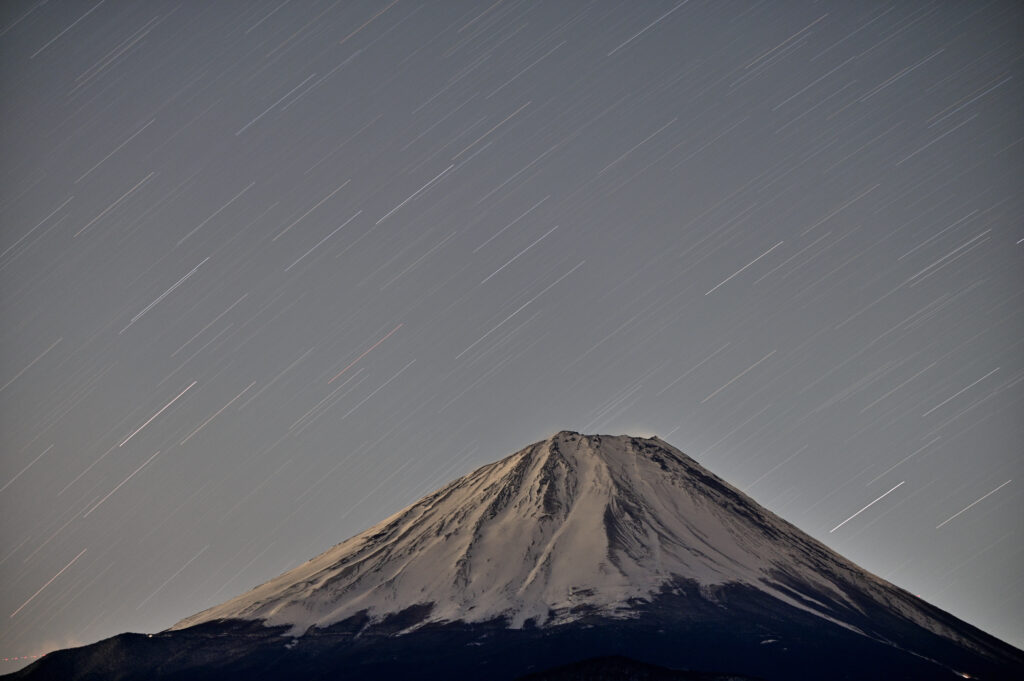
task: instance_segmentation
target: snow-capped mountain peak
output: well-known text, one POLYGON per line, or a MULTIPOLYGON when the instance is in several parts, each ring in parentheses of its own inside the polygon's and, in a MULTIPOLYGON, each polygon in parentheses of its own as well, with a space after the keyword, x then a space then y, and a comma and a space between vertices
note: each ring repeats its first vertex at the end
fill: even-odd
POLYGON ((85 647, 53 652, 24 670, 31 681, 105 678, 138 681, 160 678, 206 681, 246 680, 415 678, 430 681, 457 678, 492 678, 502 681, 567 678, 561 673, 522 675, 587 659, 567 670, 609 671, 608 655, 623 655, 674 669, 701 669, 728 672, 714 678, 883 680, 977 678, 999 681, 1024 678, 1024 653, 867 572, 763 508, 659 438, 585 435, 564 431, 450 483, 366 531, 254 589, 153 635, 123 634, 85 647))
POLYGON ((423 612, 413 627, 432 622, 482 622, 505 618, 510 628, 559 625, 592 614, 628 618, 638 601, 647 601, 679 580, 698 583, 705 596, 713 600, 716 587, 747 584, 787 603, 858 632, 836 615, 836 605, 856 609, 863 594, 940 635, 953 636, 941 623, 916 610, 913 597, 853 565, 785 521, 775 516, 662 440, 624 436, 586 435, 564 431, 456 480, 373 527, 251 591, 180 622, 174 630, 219 619, 261 620, 270 625, 288 624, 297 636, 312 626, 325 627, 364 611, 376 621, 418 605, 423 612))

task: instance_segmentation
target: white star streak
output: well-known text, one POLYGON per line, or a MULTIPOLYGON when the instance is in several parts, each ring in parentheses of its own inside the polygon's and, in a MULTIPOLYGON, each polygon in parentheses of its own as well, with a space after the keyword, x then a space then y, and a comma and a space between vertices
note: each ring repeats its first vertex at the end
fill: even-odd
POLYGON ((344 44, 347 40, 355 35, 398 2, 398 0, 394 0, 375 14, 368 20, 361 25, 356 29, 350 33, 337 44, 339 45, 344 44))
POLYGON ((121 447, 162 413, 196 384, 198 381, 194 381, 166 405, 162 408, 143 424, 133 432, 117 446, 121 447))
POLYGON ((773 250, 783 243, 785 241, 780 241, 756 258, 705 293, 706 296, 711 293, 751 266, 759 260, 769 254, 773 250))
POLYGON ((132 141, 136 137, 148 128, 157 119, 151 119, 150 121, 120 144, 113 150, 74 181, 74 185, 78 183, 90 174, 118 151, 132 141))
POLYGON ((309 355, 316 348, 315 346, 309 349, 280 372, 275 377, 241 405, 237 408, 241 410, 271 387, 287 373, 309 355))
POLYGON ((179 246, 186 240, 209 222, 243 195, 256 184, 255 181, 248 185, 231 199, 189 232, 177 242, 177 246, 179 246))
POLYGON ((451 160, 455 160, 496 129, 532 103, 532 99, 521 106, 517 110, 510 114, 500 122, 495 125, 486 132, 453 156, 451 160))
POLYGON ((531 212, 550 197, 550 193, 535 204, 529 209, 489 238, 479 246, 473 250, 474 254, 480 250, 490 242, 531 212))
POLYGON ((390 336, 403 326, 403 323, 400 323, 372 346, 365 351, 328 381, 328 384, 334 381, 365 356, 379 345, 390 336))
POLYGON ((565 45, 567 41, 563 41, 516 74, 486 96, 485 99, 489 99, 525 73, 541 61, 564 45, 565 45))
POLYGON ((37 362, 42 358, 59 343, 64 339, 61 337, 34 359, 11 379, 0 388, 0 392, 1 392, 14 382, 37 362))
POLYGON ((899 160, 895 165, 898 166, 925 150, 968 123, 977 118, 977 113, 954 127, 908 155, 899 160))
POLYGON ((257 383, 254 380, 253 382, 215 413, 187 436, 187 437, 179 443, 183 445, 204 427, 226 409, 257 383))
POLYGON ((777 351, 773 350, 722 386, 710 394, 701 401, 702 404, 716 395, 747 373, 776 352, 777 351))
POLYGON ((412 194, 377 221, 375 224, 379 224, 384 221, 393 214, 418 195, 427 189, 431 185, 456 166, 452 164, 425 184, 422 187, 412 194))
POLYGON ((0 255, 1 259, 11 250, 17 246, 26 238, 32 234, 37 228, 43 224, 70 202, 75 197, 72 195, 67 198, 64 202, 36 224, 36 225, 20 238, 13 244, 5 249, 0 255))
POLYGON ((826 13, 792 35, 788 38, 769 50, 763 53, 743 68, 748 69, 755 65, 792 42, 828 16, 828 13, 826 13))
POLYGON ((189 272, 157 298, 138 313, 130 320, 129 324, 120 331, 119 335, 123 334, 131 325, 145 314, 190 277, 206 262, 210 259, 208 256, 189 272))
POLYGON ((292 263, 283 271, 287 272, 288 271, 302 260, 336 233, 346 226, 353 220, 361 214, 363 210, 360 210, 346 221, 321 240, 292 263))
POLYGON ((76 477, 57 493, 57 497, 61 495, 90 470, 108 455, 118 447, 114 444, 103 454, 95 460, 80 473, 76 477))
POLYGON ((187 341, 171 354, 170 357, 174 357, 183 349, 216 322, 229 312, 243 300, 248 296, 248 293, 244 294, 230 306, 202 328, 187 341))
POLYGON ((550 289, 556 285, 571 274, 586 262, 582 261, 544 289, 513 312, 473 343, 455 357, 456 360, 482 341, 488 336, 550 289))
POLYGON ((30 59, 33 59, 75 26, 88 16, 100 6, 102 5, 105 0, 100 0, 100 1, 59 33, 53 38, 46 43, 30 56, 30 59))
POLYGON ((871 485, 879 479, 884 476, 903 463, 941 439, 941 435, 936 437, 899 461, 868 482, 867 485, 871 485))
POLYGON ((881 396, 869 404, 859 412, 863 413, 882 400, 894 393, 902 387, 906 385, 938 363, 937 361, 930 364, 915 374, 881 396))
POLYGON ((1007 481, 970 504, 963 509, 936 526, 936 529, 938 529, 993 494, 1009 484, 1013 480, 1007 480, 1007 481))
POLYGON ((346 418, 382 389, 396 378, 416 361, 412 360, 390 378, 342 416, 342 419, 346 418))
POLYGON ((919 280, 910 285, 914 285, 931 275, 920 276, 938 266, 941 268, 943 263, 955 254, 979 239, 986 236, 992 229, 987 229, 982 232, 936 261, 932 263, 909 278, 903 283, 907 283, 917 279, 919 280))
POLYGON ((235 137, 241 135, 244 131, 257 122, 294 92, 300 88, 307 82, 316 76, 316 73, 313 73, 287 93, 244 126, 235 133, 235 137))
POLYGON ((154 171, 150 173, 105 209, 88 223, 76 232, 72 237, 77 237, 119 204, 137 189, 148 181, 156 173, 154 171))
POLYGON ((273 238, 272 241, 275 241, 286 233, 321 205, 327 201, 348 184, 352 180, 347 180, 304 213, 290 224, 273 238))
POLYGON ((905 484, 905 480, 901 482, 862 508, 842 522, 830 530, 828 531, 831 533, 835 531, 867 509, 904 484, 905 484))
POLYGON ((51 450, 54 445, 52 444, 36 457, 2 487, 0 487, 0 492, 4 491, 43 456, 51 450))
POLYGON ((984 376, 978 379, 960 390, 945 400, 923 414, 922 417, 927 416, 946 404, 961 394, 990 376, 999 370, 998 366, 984 376))
MULTIPOLYGON (((348 379, 343 382, 324 398, 305 413, 298 419, 289 426, 289 431, 294 429, 305 420, 306 422, 302 427, 304 428, 326 411, 326 408, 321 410, 321 407, 332 398, 346 385, 362 373, 366 369, 360 368, 348 379), (319 409, 320 411, 314 415, 319 409)), ((363 381, 359 381, 341 396, 343 397, 363 381)))
POLYGON ((661 395, 681 380, 690 374, 718 354, 731 344, 727 342, 707 357, 694 366, 679 377, 674 380, 659 392, 655 394, 656 397, 661 395))
POLYGON ((84 548, 80 553, 51 578, 27 600, 8 617, 12 618, 16 615, 32 601, 37 596, 82 556, 87 551, 84 548))
POLYGON ((635 150, 651 139, 678 120, 678 117, 676 117, 642 140, 629 149, 603 168, 598 174, 599 176, 603 174, 635 150))
POLYGON ((157 451, 148 459, 130 474, 120 483, 116 486, 106 495, 86 512, 82 516, 83 518, 87 517, 119 489, 140 471, 161 452, 157 451))
POLYGON ((136 609, 139 609, 154 596, 158 593, 189 565, 193 562, 209 548, 209 545, 202 548, 199 552, 190 559, 139 604, 136 609))
POLYGON ((856 201, 870 193, 880 186, 880 184, 876 184, 859 195, 848 201, 843 204, 811 226, 801 232, 801 236, 805 235, 825 222, 856 201))
POLYGON ((611 51, 607 56, 611 56, 664 19, 688 2, 688 0, 684 0, 681 2, 636 33, 611 51))
POLYGON ((557 224, 547 232, 511 258, 491 274, 481 281, 481 284, 485 283, 522 255, 527 251, 546 237, 558 228, 557 224))

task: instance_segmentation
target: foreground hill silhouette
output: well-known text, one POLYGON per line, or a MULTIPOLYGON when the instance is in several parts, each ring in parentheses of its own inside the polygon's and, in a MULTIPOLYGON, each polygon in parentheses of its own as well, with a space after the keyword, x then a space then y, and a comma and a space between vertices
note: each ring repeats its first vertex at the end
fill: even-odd
POLYGON ((450 483, 375 526, 261 586, 153 635, 124 634, 82 648, 53 652, 10 678, 86 680, 91 679, 435 679, 596 678, 619 663, 634 667, 615 678, 676 678, 640 675, 691 669, 711 673, 705 678, 820 679, 1024 679, 1024 653, 856 566, 761 506, 661 439, 588 435, 564 431, 450 483), (586 660, 582 668, 552 669, 586 660))

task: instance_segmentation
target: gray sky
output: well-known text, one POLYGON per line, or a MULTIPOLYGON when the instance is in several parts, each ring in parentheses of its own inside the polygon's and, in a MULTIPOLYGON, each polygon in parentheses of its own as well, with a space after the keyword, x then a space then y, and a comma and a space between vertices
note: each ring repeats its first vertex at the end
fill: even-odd
POLYGON ((562 429, 660 436, 857 563, 1018 646, 1024 644, 1022 557, 1024 367, 1022 182, 1023 11, 1019 3, 435 2, 7 2, 1 7, 0 414, 1 657, 20 657, 121 632, 159 630, 294 566, 460 475, 562 429))

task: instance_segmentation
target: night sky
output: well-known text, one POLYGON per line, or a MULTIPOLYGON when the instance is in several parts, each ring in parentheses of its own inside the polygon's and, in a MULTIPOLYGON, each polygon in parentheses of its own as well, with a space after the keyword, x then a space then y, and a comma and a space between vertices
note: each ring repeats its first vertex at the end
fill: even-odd
POLYGON ((128 631, 157 631, 295 566, 450 480, 561 430, 660 436, 759 501, 864 567, 1018 646, 1023 645, 1024 387, 1024 8, 1017 2, 342 2, 43 2, 0 4, 0 297, 0 657, 23 657, 128 631))

